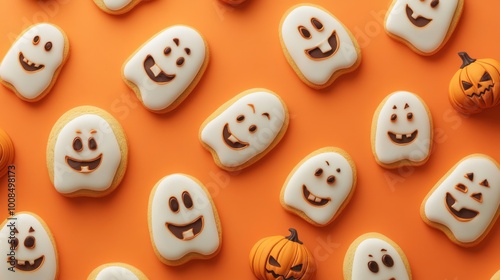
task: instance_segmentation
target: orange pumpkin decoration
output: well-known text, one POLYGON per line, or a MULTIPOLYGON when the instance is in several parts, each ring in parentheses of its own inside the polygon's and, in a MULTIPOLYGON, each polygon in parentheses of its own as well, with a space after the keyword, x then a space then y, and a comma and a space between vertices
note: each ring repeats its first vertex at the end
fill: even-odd
POLYGON ((460 52, 459 55, 463 62, 459 70, 455 74, 451 80, 449 87, 449 98, 452 105, 458 112, 466 114, 474 114, 497 105, 500 101, 500 85, 497 84, 500 82, 500 64, 497 60, 489 58, 483 59, 473 59, 465 52, 460 52))
POLYGON ((316 267, 314 259, 312 255, 309 251, 298 238, 297 232, 294 228, 290 228, 291 235, 286 237, 280 236, 274 236, 263 238, 256 243, 251 250, 250 255, 250 265, 254 274, 258 279, 265 280, 272 280, 276 279, 283 280, 304 280, 311 279, 315 276, 316 267))

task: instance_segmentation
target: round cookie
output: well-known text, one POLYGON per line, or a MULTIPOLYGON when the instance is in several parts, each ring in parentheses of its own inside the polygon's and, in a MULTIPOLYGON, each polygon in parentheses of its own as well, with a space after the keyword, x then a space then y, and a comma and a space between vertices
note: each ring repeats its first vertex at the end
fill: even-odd
POLYGON ((68 57, 69 51, 69 41, 63 30, 55 25, 48 23, 40 23, 29 27, 19 36, 8 51, 0 64, 0 82, 10 89, 21 99, 25 101, 34 102, 38 101, 47 95, 55 83, 60 72, 68 57))
POLYGON ((81 106, 72 109, 63 114, 57 121, 51 131, 48 139, 46 160, 50 179, 56 190, 63 195, 70 197, 84 196, 99 197, 111 193, 120 183, 126 171, 128 156, 128 148, 125 134, 121 126, 113 116, 104 110, 93 106, 81 106))
POLYGON ((133 266, 123 263, 107 263, 109 264, 104 264, 94 269, 90 274, 86 280, 148 280, 148 278, 139 270, 133 266))
POLYGON ((412 280, 410 265, 403 251, 396 243, 380 233, 371 232, 362 235, 353 241, 346 253, 343 266, 344 278, 346 280, 394 279, 401 280, 412 280))
POLYGON ((300 79, 309 86, 316 89, 324 88, 332 84, 335 79, 341 75, 353 71, 359 66, 361 59, 361 52, 358 43, 351 33, 338 19, 325 9, 319 6, 308 4, 306 5, 302 4, 293 7, 287 11, 281 21, 279 29, 279 33, 281 45, 286 58, 300 79))
POLYGON ((9 167, 13 162, 15 153, 13 142, 9 136, 4 130, 0 129, 0 178, 7 174, 9 167))
POLYGON ((494 159, 482 154, 473 154, 462 159, 441 178, 427 195, 421 205, 420 212, 422 218, 425 223, 444 232, 452 242, 464 247, 475 246, 485 238, 500 214, 500 166, 494 159))
POLYGON ((397 91, 387 96, 381 103, 376 110, 372 121, 371 136, 372 149, 376 162, 383 167, 388 168, 396 168, 409 165, 417 166, 422 165, 429 159, 431 153, 433 140, 433 124, 431 114, 428 108, 422 99, 413 93, 405 91, 397 91))
POLYGON ((26 212, 19 212, 5 220, 0 226, 0 253, 6 261, 0 262, 0 279, 18 280, 35 279, 53 280, 58 278, 58 257, 56 245, 53 237, 48 227, 42 219, 34 213, 26 212))
POLYGON ((163 30, 154 36, 144 44, 125 61, 122 71, 124 81, 135 93, 146 109, 156 113, 166 113, 176 108, 190 93, 195 87, 203 75, 208 64, 209 58, 208 44, 199 32, 191 27, 180 25, 175 25, 163 30))
POLYGON ((94 3, 102 10, 107 13, 115 15, 121 14, 125 13, 129 11, 143 0, 94 0, 94 3))
POLYGON ((464 0, 448 0, 444 1, 434 0, 393 0, 387 13, 385 19, 385 30, 389 36, 405 44, 418 54, 425 55, 431 55, 437 53, 446 43, 452 34, 461 16, 464 0))
POLYGON ((289 121, 288 108, 278 95, 266 89, 254 88, 243 92, 226 102, 207 118, 201 126, 199 136, 202 146, 210 151, 216 164, 221 168, 230 171, 240 170, 249 166, 259 160, 279 143, 287 129, 289 121))
POLYGON ((287 178, 281 190, 280 197, 281 205, 287 210, 299 216, 310 223, 317 226, 325 226, 332 222, 342 211, 348 203, 354 192, 357 178, 355 164, 347 153, 341 149, 333 147, 326 147, 317 150, 308 155, 296 165, 287 178))
POLYGON ((222 231, 217 209, 207 189, 196 179, 187 175, 178 173, 169 175, 161 179, 152 189, 149 201, 148 214, 148 222, 151 239, 155 253, 160 260, 165 264, 173 266, 180 265, 194 259, 208 259, 214 257, 220 251, 222 240, 222 231))

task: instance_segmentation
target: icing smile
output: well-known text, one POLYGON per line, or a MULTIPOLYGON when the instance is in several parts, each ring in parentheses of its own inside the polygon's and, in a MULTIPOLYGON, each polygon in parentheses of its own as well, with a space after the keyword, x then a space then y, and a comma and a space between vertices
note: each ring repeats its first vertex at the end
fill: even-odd
POLYGON ((459 210, 461 211, 456 211, 453 207, 453 206, 456 202, 456 200, 450 193, 446 193, 446 204, 447 208, 452 215, 457 219, 461 221, 465 222, 469 221, 473 219, 478 215, 477 211, 466 208, 463 208, 459 210))
POLYGON ((222 135, 224 141, 230 148, 235 149, 243 149, 249 146, 249 144, 240 140, 235 136, 232 134, 229 128, 229 124, 227 123, 226 123, 223 129, 222 135))
POLYGON ((314 195, 307 189, 306 185, 303 185, 302 189, 303 191, 303 195, 307 202, 313 205, 314 206, 323 206, 330 202, 332 200, 329 198, 322 198, 314 195))
POLYGON ((388 135, 392 142, 397 143, 395 144, 405 145, 410 143, 415 140, 418 134, 418 130, 415 130, 414 132, 407 134, 401 134, 388 131, 388 135))
POLYGON ((173 80, 176 76, 175 74, 168 74, 163 71, 156 63, 154 59, 151 55, 148 55, 145 60, 143 64, 144 69, 149 78, 153 81, 160 84, 164 84, 168 83, 173 80))
POLYGON ((28 71, 29 72, 35 72, 40 70, 44 68, 44 65, 42 64, 37 64, 25 58, 22 52, 20 52, 19 55, 19 61, 24 70, 28 71))
POLYGON ((196 237, 202 231, 204 222, 203 216, 200 216, 193 222, 189 224, 185 225, 177 225, 166 222, 166 226, 173 235, 177 238, 185 241, 190 240, 196 237))
POLYGON ((306 53, 311 59, 320 60, 326 59, 334 55, 337 51, 339 47, 338 38, 337 33, 334 31, 328 39, 322 42, 317 46, 313 48, 305 50, 306 53))
POLYGON ((20 270, 21 271, 34 271, 38 269, 43 264, 44 260, 45 259, 43 255, 42 256, 36 259, 32 260, 22 260, 16 259, 16 266, 15 264, 16 269, 20 270))
POLYGON ((417 16, 415 19, 413 16, 414 12, 410 7, 408 4, 406 7, 406 14, 411 23, 417 27, 423 27, 430 23, 432 20, 433 19, 429 19, 422 16, 417 16))
POLYGON ((102 152, 100 155, 93 159, 89 160, 80 160, 72 158, 68 156, 65 157, 66 161, 67 164, 73 169, 78 172, 83 173, 90 173, 96 170, 99 166, 101 162, 102 158, 102 152))

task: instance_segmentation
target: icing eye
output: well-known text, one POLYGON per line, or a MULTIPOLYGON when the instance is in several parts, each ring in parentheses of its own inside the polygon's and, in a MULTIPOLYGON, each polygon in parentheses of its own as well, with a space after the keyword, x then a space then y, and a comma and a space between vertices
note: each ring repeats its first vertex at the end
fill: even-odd
POLYGON ((13 249, 17 249, 18 245, 19 245, 19 241, 18 238, 16 238, 12 239, 11 241, 9 241, 11 246, 13 249))
POLYGON ((336 179, 335 176, 331 175, 329 177, 328 175, 327 182, 328 184, 332 184, 334 183, 336 179))
POLYGON ((270 265, 277 267, 281 267, 281 265, 279 263, 274 257, 270 256, 268 261, 270 265))
POLYGON ((170 47, 166 47, 164 50, 164 55, 169 55, 171 52, 172 51, 170 47))
POLYGON ((80 152, 83 150, 83 145, 82 141, 80 137, 76 137, 73 141, 73 145, 72 146, 75 151, 80 152))
POLYGON ((187 55, 190 55, 191 51, 189 48, 186 48, 184 49, 187 55))
POLYGON ((473 86, 471 83, 464 81, 462 81, 462 86, 464 90, 468 90, 469 89, 473 86))
POLYGON ((413 118, 413 114, 411 112, 407 114, 407 119, 410 120, 413 118))
POLYGON ((310 39, 311 38, 311 34, 307 29, 307 28, 303 26, 299 26, 298 29, 298 30, 302 37, 306 39, 310 39))
POLYGON ((404 109, 410 108, 409 107, 408 103, 405 103, 404 109))
POLYGON ((171 210, 171 211, 175 213, 179 211, 179 203, 177 199, 178 198, 172 197, 169 200, 169 206, 171 210))
POLYGON ((301 264, 297 265, 296 265, 292 267, 291 268, 292 271, 299 272, 302 270, 303 265, 301 264))
POLYGON ((371 272, 376 273, 379 271, 379 267, 377 263, 378 262, 373 261, 369 261, 368 263, 368 267, 371 272))
POLYGON ((30 233, 35 231, 31 226, 29 230, 30 233))
POLYGON ((393 122, 397 120, 397 114, 392 114, 390 119, 392 120, 390 121, 394 121, 393 122))
POLYGON ((439 2, 439 0, 435 0, 431 1, 431 4, 430 4, 432 8, 434 8, 438 6, 439 2))
POLYGON ((239 117, 238 115, 236 119, 237 121, 238 122, 243 122, 245 120, 245 116, 243 115, 239 115, 239 117))
POLYGON ((35 248, 35 237, 32 236, 28 236, 24 241, 24 246, 29 249, 31 249, 35 248))
POLYGON ((466 186, 460 183, 456 185, 455 188, 456 189, 464 193, 467 193, 468 189, 466 186))
POLYGON ((487 179, 483 180, 480 184, 480 185, 485 187, 489 187, 489 183, 487 179))
POLYGON ((473 199, 481 203, 482 203, 483 199, 482 193, 473 193, 471 196, 473 199))
POLYGON ((52 48, 52 44, 50 41, 46 43, 44 47, 46 51, 50 51, 52 48))
POLYGON ((316 170, 314 174, 316 176, 321 176, 323 173, 323 169, 319 168, 317 169, 316 170))
POLYGON ((193 206, 193 202, 191 197, 189 193, 185 191, 185 192, 182 193, 182 199, 184 204, 186 208, 191 209, 193 206))
POLYGON ((340 170, 342 169, 338 168, 335 170, 339 173, 342 171, 340 170))
POLYGON ((177 47, 178 45, 179 47, 179 39, 178 38, 174 38, 173 40, 177 47))
POLYGON ((324 26, 323 25, 318 19, 314 18, 312 18, 311 21, 312 25, 319 31, 322 31, 324 26))
POLYGON ((96 150, 98 145, 97 144, 96 140, 92 137, 90 137, 88 141, 88 146, 90 150, 96 150))
POLYGON ((382 261, 385 266, 389 267, 393 267, 394 263, 394 262, 393 258, 389 255, 388 254, 384 254, 382 257, 382 261))
POLYGON ((255 125, 251 125, 248 130, 249 130, 249 132, 253 133, 257 130, 257 126, 255 125))
POLYGON ((480 82, 488 81, 492 80, 492 79, 489 73, 485 71, 485 72, 482 77, 481 76, 480 82))
POLYGON ((474 173, 468 173, 463 176, 471 181, 473 181, 474 175, 474 173))
POLYGON ((184 64, 185 60, 183 57, 179 57, 181 58, 178 58, 176 62, 177 66, 182 66, 184 64))
POLYGON ((33 44, 34 45, 38 45, 39 41, 40 43, 40 38, 38 35, 34 37, 32 42, 33 44))

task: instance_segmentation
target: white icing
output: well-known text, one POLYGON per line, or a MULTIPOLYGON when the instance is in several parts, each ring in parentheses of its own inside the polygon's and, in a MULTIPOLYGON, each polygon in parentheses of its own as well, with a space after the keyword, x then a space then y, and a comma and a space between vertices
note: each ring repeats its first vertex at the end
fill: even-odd
POLYGON ((26 213, 20 213, 15 216, 16 220, 7 220, 6 224, 0 230, 0 253, 2 257, 0 264, 0 279, 18 280, 39 279, 49 280, 56 279, 58 263, 56 249, 50 237, 50 233, 45 229, 40 221, 33 215, 26 213), (18 240, 18 246, 16 250, 13 250, 14 257, 19 264, 24 263, 36 265, 39 263, 39 267, 31 271, 23 271, 21 268, 13 267, 14 273, 8 269, 12 269, 10 263, 5 261, 11 253, 11 246, 8 242, 12 233, 18 240), (25 241, 33 237, 35 238, 34 247, 30 248, 25 246, 25 241), (10 231, 14 229, 9 227, 11 222, 15 223, 15 228, 19 232, 16 234, 10 231), (30 232, 31 227, 34 231, 30 232))
POLYGON ((354 65, 358 59, 357 46, 357 42, 354 42, 343 24, 330 14, 324 10, 313 6, 303 5, 292 10, 283 21, 281 29, 282 41, 287 51, 298 68, 305 78, 310 82, 317 85, 322 85, 328 82, 328 81, 336 71, 348 68, 354 65), (331 55, 323 59, 314 59, 309 56, 306 51, 318 47, 324 54, 332 50, 332 45, 327 41, 335 31, 338 37, 337 44, 339 49, 331 55), (299 26, 305 27, 311 35, 310 39, 306 39, 299 33, 299 26), (316 19, 323 24, 323 29, 319 30, 313 26, 311 19, 316 19))
POLYGON ((431 117, 427 110, 425 105, 415 94, 405 91, 399 91, 393 93, 387 98, 380 111, 378 116, 374 142, 374 147, 376 156, 379 161, 384 164, 389 164, 403 160, 407 160, 417 163, 426 160, 430 154, 432 127, 431 117), (418 131, 413 140, 405 144, 397 143, 392 140, 387 133, 393 132, 398 141, 407 138, 411 139, 412 134, 416 131, 418 131), (397 118, 395 121, 391 121, 392 114, 396 114, 397 118), (408 113, 412 113, 412 118, 408 120, 408 113), (395 105, 398 109, 392 109, 395 105), (406 104, 409 105, 405 110, 406 104))
POLYGON ((193 81, 198 74, 204 62, 206 55, 206 47, 205 42, 201 35, 195 30, 189 27, 177 25, 166 29, 152 38, 135 53, 126 63, 124 67, 124 75, 126 79, 134 84, 138 87, 144 106, 151 110, 161 110, 166 108, 176 100, 188 87, 193 81), (166 74, 175 76, 171 81, 161 83, 153 81, 146 72, 144 64, 149 56, 154 59, 154 63, 148 64, 148 70, 151 70, 150 75, 156 78, 161 77, 166 74), (180 58, 184 58, 184 63, 179 67, 175 62, 180 58), (163 51, 170 46, 170 53, 166 56, 163 51), (179 46, 173 40, 178 38, 179 46))
POLYGON ((41 23, 33 26, 25 31, 20 38, 15 41, 5 56, 0 66, 0 75, 1 79, 11 84, 21 96, 27 99, 35 99, 49 86, 54 78, 55 71, 61 66, 64 59, 65 38, 63 34, 56 26, 46 23, 41 23), (20 62, 21 53, 24 58, 24 63, 37 67, 44 67, 35 71, 28 71, 24 69, 20 62), (48 51, 44 48, 49 41, 53 47, 48 51), (34 41, 35 36, 38 36, 39 41, 35 46, 34 41))
POLYGON ((422 1, 420 0, 394 0, 395 2, 392 8, 388 13, 385 24, 385 27, 388 32, 401 38, 408 42, 417 49, 424 53, 431 53, 436 50, 442 45, 445 38, 451 27, 451 23, 453 19, 455 12, 458 8, 459 0, 454 0, 440 1, 436 7, 431 7, 431 0, 422 1), (412 17, 415 19, 420 16, 425 18, 431 20, 427 25, 420 27, 413 24, 409 19, 407 15, 407 5, 413 12, 412 17))
POLYGON ((500 206, 500 171, 495 162, 487 158, 480 155, 467 158, 461 161, 432 193, 425 203, 425 215, 430 221, 441 224, 447 227, 458 241, 465 243, 473 242, 484 234, 485 230, 490 226, 500 206), (479 213, 470 221, 461 220, 452 214, 446 203, 446 198, 448 192, 456 201, 451 207, 457 211, 464 209, 470 209, 479 213), (460 183, 467 187, 467 192, 461 192, 455 187, 460 183), (482 203, 472 198, 472 194, 482 194, 482 203), (464 176, 468 173, 474 173, 472 182, 464 176), (481 186, 480 184, 486 178, 490 187, 481 186))
POLYGON ((267 149, 276 138, 283 126, 287 117, 285 106, 275 94, 261 90, 247 94, 240 98, 209 122, 201 131, 201 140, 212 149, 214 150, 222 165, 228 167, 235 167, 243 164, 267 149), (232 135, 228 140, 235 142, 247 143, 246 147, 242 148, 232 148, 224 141, 223 132, 226 123, 232 135), (241 115, 246 118, 241 122, 237 121, 237 117, 241 115), (254 124, 257 129, 252 133, 249 128, 254 124), (265 117, 265 113, 269 114, 269 118, 265 117))
POLYGON ((119 10, 125 7, 133 1, 134 0, 102 0, 105 6, 109 9, 115 11, 119 10))
POLYGON ((139 280, 139 279, 134 273, 127 269, 123 267, 117 266, 109 266, 100 271, 96 277, 95 280, 139 280))
POLYGON ((84 114, 73 119, 66 124, 61 130, 57 137, 54 150, 54 185, 57 191, 64 194, 72 193, 79 190, 84 189, 95 191, 103 191, 110 187, 121 160, 121 154, 118 142, 114 133, 109 123, 103 117, 93 114, 84 114), (82 161, 89 161, 96 159, 101 156, 101 161, 98 167, 94 168, 90 165, 82 164, 81 169, 77 171, 66 162, 66 157, 82 161), (73 143, 78 136, 81 139, 82 147, 81 151, 76 151, 73 147, 73 143), (98 146, 93 151, 89 146, 92 137, 98 146))
POLYGON ((289 179, 284 191, 283 197, 284 201, 287 205, 300 211, 316 223, 323 225, 327 224, 335 215, 351 191, 354 183, 353 171, 347 159, 339 153, 333 152, 323 152, 308 159, 300 165, 289 179), (325 204, 320 206, 312 204, 309 200, 315 201, 321 204, 328 200, 330 201, 325 204), (327 181, 329 176, 335 176, 335 181, 330 184, 327 181), (323 171, 320 176, 315 176, 315 173, 320 167, 323 171), (308 198, 304 197, 303 185, 307 188, 308 198), (340 167, 340 172, 336 170, 340 167))
POLYGON ((152 198, 150 204, 150 231, 152 235, 153 245, 161 256, 170 261, 177 261, 187 254, 192 252, 204 255, 210 255, 216 252, 220 246, 218 218, 217 214, 214 210, 209 195, 196 181, 185 175, 181 174, 173 174, 163 178, 157 185, 152 194, 152 198), (188 226, 187 230, 181 232, 182 237, 178 238, 169 228, 167 225, 188 226), (183 192, 187 192, 191 198, 193 203, 191 208, 183 202, 183 192), (178 209, 175 213, 170 206, 170 200, 175 198, 178 203, 178 209), (201 217, 202 221, 202 225, 199 233, 196 227, 189 227, 201 217))
POLYGON ((394 247, 384 240, 377 238, 369 238, 362 241, 355 250, 352 267, 352 280, 387 279, 407 280, 410 279, 402 258, 394 247), (392 259, 394 263, 392 267, 389 267, 383 263, 382 259, 383 255, 389 255, 392 259), (368 264, 371 260, 377 263, 379 269, 377 273, 370 272, 368 264), (384 253, 382 249, 388 250, 384 253))

